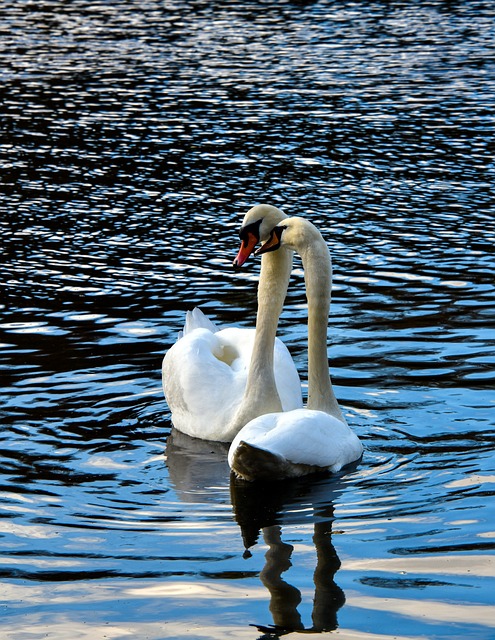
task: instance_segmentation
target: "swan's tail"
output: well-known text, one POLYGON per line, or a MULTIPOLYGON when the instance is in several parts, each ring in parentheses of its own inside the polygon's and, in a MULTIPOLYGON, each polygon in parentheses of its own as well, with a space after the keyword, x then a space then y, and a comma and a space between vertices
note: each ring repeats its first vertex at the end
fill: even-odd
POLYGON ((206 315, 197 307, 191 311, 187 311, 185 323, 182 331, 179 332, 178 339, 198 328, 204 328, 210 330, 213 334, 219 330, 214 323, 208 319, 206 315))
POLYGON ((287 461, 284 457, 264 449, 259 448, 241 440, 235 451, 231 463, 231 468, 237 476, 245 480, 252 481, 258 480, 269 481, 280 480, 286 478, 304 475, 303 467, 307 465, 294 465, 287 461))

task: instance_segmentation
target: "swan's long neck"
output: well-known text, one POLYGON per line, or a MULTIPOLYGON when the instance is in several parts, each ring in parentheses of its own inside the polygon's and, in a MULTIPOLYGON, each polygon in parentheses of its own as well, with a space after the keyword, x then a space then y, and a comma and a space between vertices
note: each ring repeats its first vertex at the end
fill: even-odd
POLYGON ((327 333, 331 294, 332 278, 332 269, 331 260, 327 245, 318 231, 315 228, 310 243, 306 243, 298 252, 301 256, 303 264, 308 304, 308 397, 307 408, 323 411, 345 422, 344 418, 334 393, 329 373, 327 353, 327 333))
POLYGON ((238 429, 254 418, 265 413, 282 411, 282 406, 276 386, 274 374, 274 347, 278 323, 285 299, 292 267, 293 257, 293 252, 289 250, 282 250, 262 256, 260 277, 258 288, 258 310, 256 324, 256 331, 245 393, 241 405, 235 415, 232 427, 238 429))
POLYGON ((283 250, 263 256, 258 291, 258 310, 256 324, 256 336, 253 350, 248 378, 248 388, 251 390, 258 386, 257 392, 262 394, 266 384, 270 387, 268 394, 278 396, 275 385, 274 370, 274 346, 279 318, 281 313, 287 292, 293 261, 293 251, 283 250))

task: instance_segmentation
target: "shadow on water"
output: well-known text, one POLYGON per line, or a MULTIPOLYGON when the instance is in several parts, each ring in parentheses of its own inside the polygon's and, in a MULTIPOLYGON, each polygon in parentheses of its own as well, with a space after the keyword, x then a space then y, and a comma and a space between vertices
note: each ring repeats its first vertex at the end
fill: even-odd
POLYGON ((270 600, 269 608, 273 619, 273 625, 255 624, 263 638, 275 638, 297 631, 318 633, 338 628, 337 612, 345 603, 344 591, 334 582, 341 563, 332 541, 332 527, 334 520, 334 501, 341 493, 340 477, 324 474, 272 483, 249 483, 236 478, 231 472, 226 461, 228 445, 192 438, 173 429, 167 441, 166 454, 171 483, 183 502, 197 502, 216 497, 211 488, 224 486, 229 482, 233 516, 239 527, 245 549, 243 558, 251 558, 251 548, 259 542, 260 536, 267 547, 264 566, 259 573, 259 579, 269 592, 270 600), (313 528, 312 540, 316 554, 316 564, 313 575, 314 590, 311 627, 304 626, 298 607, 303 599, 300 590, 281 576, 292 566, 294 546, 283 539, 284 525, 310 524, 313 528))

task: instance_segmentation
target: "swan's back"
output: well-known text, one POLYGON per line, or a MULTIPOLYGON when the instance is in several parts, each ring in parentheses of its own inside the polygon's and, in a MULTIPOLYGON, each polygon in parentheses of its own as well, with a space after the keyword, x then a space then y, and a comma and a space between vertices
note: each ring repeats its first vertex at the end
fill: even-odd
POLYGON ((253 420, 242 429, 233 441, 229 451, 229 464, 237 475, 249 480, 258 479, 271 479, 275 480, 285 477, 295 477, 318 471, 328 470, 334 473, 361 457, 363 449, 361 442, 348 425, 324 412, 305 409, 298 409, 290 412, 263 415, 253 420))
POLYGON ((165 397, 172 413, 173 424, 178 430, 191 436, 209 440, 230 441, 229 424, 238 408, 244 393, 255 330, 229 328, 214 332, 205 327, 195 327, 192 331, 185 328, 183 336, 169 349, 164 358, 162 368, 162 378, 165 397))
MULTIPOLYGON (((172 413, 172 421, 176 429, 193 437, 226 442, 231 442, 238 430, 232 431, 230 424, 233 420, 244 397, 255 336, 255 329, 231 327, 220 330, 198 309, 188 314, 181 338, 166 352, 162 367, 162 380, 165 397, 172 413)), ((276 385, 284 411, 302 406, 300 379, 287 347, 277 338, 274 349, 274 369, 276 385)))

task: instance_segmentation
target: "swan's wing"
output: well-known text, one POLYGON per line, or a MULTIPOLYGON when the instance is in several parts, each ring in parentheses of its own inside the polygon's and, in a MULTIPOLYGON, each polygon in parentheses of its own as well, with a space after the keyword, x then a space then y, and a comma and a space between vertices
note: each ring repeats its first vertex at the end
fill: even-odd
POLYGON ((185 323, 183 332, 185 336, 198 328, 204 328, 212 332, 212 333, 216 333, 218 330, 217 326, 196 306, 192 311, 187 311, 185 323))
POLYGON ((217 326, 196 306, 192 311, 187 311, 186 314, 185 324, 182 330, 178 332, 178 340, 198 328, 203 328, 207 329, 213 333, 217 332, 218 330, 217 326))
POLYGON ((332 416, 320 411, 313 411, 305 409, 303 417, 299 419, 296 426, 291 428, 289 424, 282 430, 280 448, 290 462, 312 465, 327 468, 334 472, 338 472, 343 467, 360 458, 363 451, 363 447, 359 439, 347 424, 332 416), (293 443, 295 437, 297 444, 293 443))
POLYGON ((228 440, 227 427, 243 398, 255 330, 230 328, 213 333, 205 327, 189 331, 169 349, 164 358, 162 368, 163 387, 166 399, 172 414, 172 421, 177 429, 191 436, 211 440, 228 440))
MULTIPOLYGON (((169 349, 163 361, 162 371, 163 389, 171 412, 174 426, 180 431, 196 438, 224 441, 230 440, 232 435, 227 428, 243 399, 255 336, 255 329, 230 328, 219 330, 198 307, 187 313, 184 328, 178 341, 169 349)), ((274 353, 274 369, 276 384, 284 411, 302 407, 302 396, 299 376, 287 347, 277 338, 274 353)))

